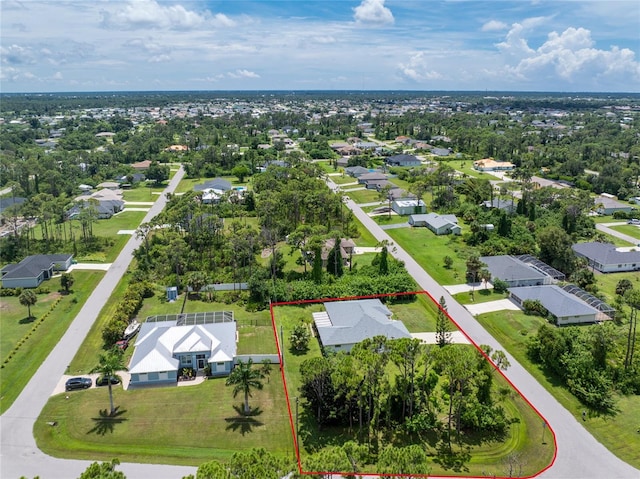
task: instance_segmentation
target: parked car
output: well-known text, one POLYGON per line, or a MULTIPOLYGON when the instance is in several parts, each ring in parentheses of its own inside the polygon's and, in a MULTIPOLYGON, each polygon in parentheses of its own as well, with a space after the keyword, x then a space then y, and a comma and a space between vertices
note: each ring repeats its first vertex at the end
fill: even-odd
POLYGON ((115 345, 117 348, 123 351, 126 350, 129 344, 128 340, 121 340, 117 342, 116 341, 115 345))
POLYGON ((67 380, 65 386, 66 391, 69 391, 77 389, 86 389, 92 386, 92 379, 85 377, 75 377, 67 380))
POLYGON ((96 378, 95 385, 98 386, 107 386, 110 381, 112 385, 116 385, 120 383, 120 380, 117 378, 112 376, 109 378, 102 376, 103 377, 96 378))
POLYGON ((628 219, 628 224, 636 225, 640 225, 640 219, 630 219, 629 221, 628 219))

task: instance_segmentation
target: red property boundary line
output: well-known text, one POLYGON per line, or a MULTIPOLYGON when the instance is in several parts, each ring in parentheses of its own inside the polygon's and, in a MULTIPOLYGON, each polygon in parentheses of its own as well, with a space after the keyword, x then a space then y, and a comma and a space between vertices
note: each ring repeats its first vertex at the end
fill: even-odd
POLYGON ((360 473, 337 471, 303 471, 301 461, 298 441, 284 369, 282 345, 278 333, 275 321, 274 308, 278 306, 297 305, 363 299, 417 295, 426 295, 440 311, 442 311, 465 337, 506 381, 543 421, 543 428, 548 429, 553 440, 554 452, 551 463, 535 474, 528 476, 523 476, 523 479, 535 478, 552 467, 557 457, 557 441, 555 432, 546 419, 540 412, 505 375, 502 371, 459 325, 428 291, 414 291, 412 292, 356 296, 337 298, 328 298, 270 303, 270 311, 274 336, 280 362, 280 371, 283 383, 287 407, 299 474, 306 475, 348 475, 362 477, 395 477, 434 478, 453 478, 484 479, 490 477, 494 479, 509 479, 505 476, 459 476, 447 475, 437 476, 426 474, 399 474, 377 473, 360 473))

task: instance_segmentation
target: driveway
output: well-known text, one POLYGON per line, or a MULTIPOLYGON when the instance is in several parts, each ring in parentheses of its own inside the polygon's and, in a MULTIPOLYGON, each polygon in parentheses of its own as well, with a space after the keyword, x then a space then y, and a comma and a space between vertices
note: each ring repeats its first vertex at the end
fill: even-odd
MULTIPOLYGON (((349 199, 345 202, 354 214, 379 242, 385 240, 393 243, 396 247, 390 249, 395 257, 404 262, 407 270, 423 290, 427 291, 435 298, 444 297, 447 304, 448 312, 460 329, 464 331, 475 345, 486 344, 504 351, 511 365, 505 373, 511 383, 533 406, 546 420, 555 436, 557 444, 557 453, 553 466, 538 477, 553 479, 601 479, 628 479, 640 477, 640 471, 620 460, 593 437, 572 414, 568 411, 521 366, 475 319, 472 314, 455 300, 447 291, 425 272, 419 264, 405 251, 393 242, 392 238, 358 207, 356 203, 349 199)), ((329 188, 335 187, 328 178, 329 188)))
POLYGON ((468 304, 465 305, 466 309, 474 316, 485 313, 498 311, 505 310, 519 310, 520 308, 510 299, 502 299, 500 300, 492 301, 480 303, 468 304))
POLYGON ((70 272, 76 270, 96 270, 107 271, 111 267, 112 263, 75 263, 77 264, 72 264, 68 270, 70 272))
POLYGON ((634 245, 640 245, 640 240, 631 236, 612 229, 610 226, 626 225, 626 222, 617 222, 615 223, 596 223, 596 228, 597 230, 628 242, 634 245))
MULTIPOLYGON (((78 477, 93 461, 56 459, 45 454, 37 448, 33 434, 34 423, 52 393, 57 387, 66 370, 104 305, 109 300, 114 289, 128 268, 133 252, 141 244, 141 239, 132 236, 84 305, 61 339, 45 360, 10 408, 0 418, 0 477, 9 479, 40 476, 45 479, 68 479, 78 477)), ((196 472, 196 468, 190 467, 124 463, 118 468, 130 479, 143 479, 151 477, 155 479, 177 479, 196 472)), ((148 222, 164 208, 167 198, 163 193, 158 199, 142 222, 148 222)), ((165 192, 174 191, 184 174, 182 167, 170 182, 165 192)))

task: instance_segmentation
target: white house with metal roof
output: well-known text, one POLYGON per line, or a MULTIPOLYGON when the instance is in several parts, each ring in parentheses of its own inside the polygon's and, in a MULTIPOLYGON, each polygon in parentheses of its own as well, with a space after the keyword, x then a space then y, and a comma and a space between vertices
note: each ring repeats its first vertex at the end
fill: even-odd
POLYGON ((324 312, 313 313, 314 322, 322 347, 335 351, 350 351, 354 345, 366 339, 378 336, 384 336, 390 339, 408 338, 412 336, 401 321, 391 319, 392 313, 379 299, 363 299, 359 300, 339 301, 323 303, 325 308, 324 312))
POLYGON ((596 322, 599 311, 572 294, 555 285, 546 285, 542 286, 531 286, 511 288, 509 290, 511 299, 521 306, 525 300, 538 300, 556 320, 558 325, 563 325, 583 323, 592 323, 596 322))
POLYGON ((172 320, 148 320, 142 324, 135 343, 135 349, 129 365, 132 386, 177 383, 180 368, 191 368, 197 372, 202 371, 209 365, 212 375, 224 376, 229 374, 233 366, 236 355, 236 323, 233 319, 233 313, 228 313, 224 320, 198 321, 184 321, 182 317, 172 320))
POLYGON ((603 273, 633 271, 640 271, 640 250, 618 248, 614 245, 606 243, 592 242, 574 244, 572 247, 576 255, 587 259, 590 267, 592 267, 603 273))

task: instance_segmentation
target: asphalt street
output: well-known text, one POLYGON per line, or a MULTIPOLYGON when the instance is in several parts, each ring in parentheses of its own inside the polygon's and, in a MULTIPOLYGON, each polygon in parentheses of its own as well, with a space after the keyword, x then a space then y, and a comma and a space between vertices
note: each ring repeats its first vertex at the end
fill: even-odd
MULTIPOLYGON (((599 479, 604 478, 639 479, 640 471, 620 460, 595 439, 586 429, 511 356, 507 354, 511 367, 504 373, 508 379, 546 420, 548 424, 555 434, 557 442, 557 456, 552 467, 538 477, 554 479, 599 479)), ((403 261, 408 271, 422 289, 427 291, 437 302, 441 296, 445 298, 449 314, 460 327, 476 345, 487 344, 496 349, 507 351, 476 321, 473 316, 448 293, 445 289, 429 276, 407 252, 393 242, 392 238, 353 201, 348 198, 345 204, 372 234, 379 241, 386 240, 394 245, 389 250, 398 259, 403 261)), ((338 187, 328 178, 328 186, 336 192, 338 187)))
MULTIPOLYGON (((42 479, 70 479, 79 477, 92 461, 67 460, 54 458, 43 453, 37 447, 32 432, 35 422, 61 377, 72 360, 102 308, 109 299, 114 289, 126 271, 131 261, 133 252, 139 245, 142 240, 133 235, 89 298, 62 338, 34 375, 15 402, 0 418, 0 479, 17 479, 23 476, 30 478, 38 476, 42 479)), ((124 463, 118 469, 124 472, 128 479, 179 479, 188 474, 195 474, 196 469, 191 467, 124 463)), ((142 221, 147 222, 161 211, 166 203, 166 196, 162 193, 142 221)), ((180 168, 164 192, 173 192, 184 175, 184 170, 180 168)))

